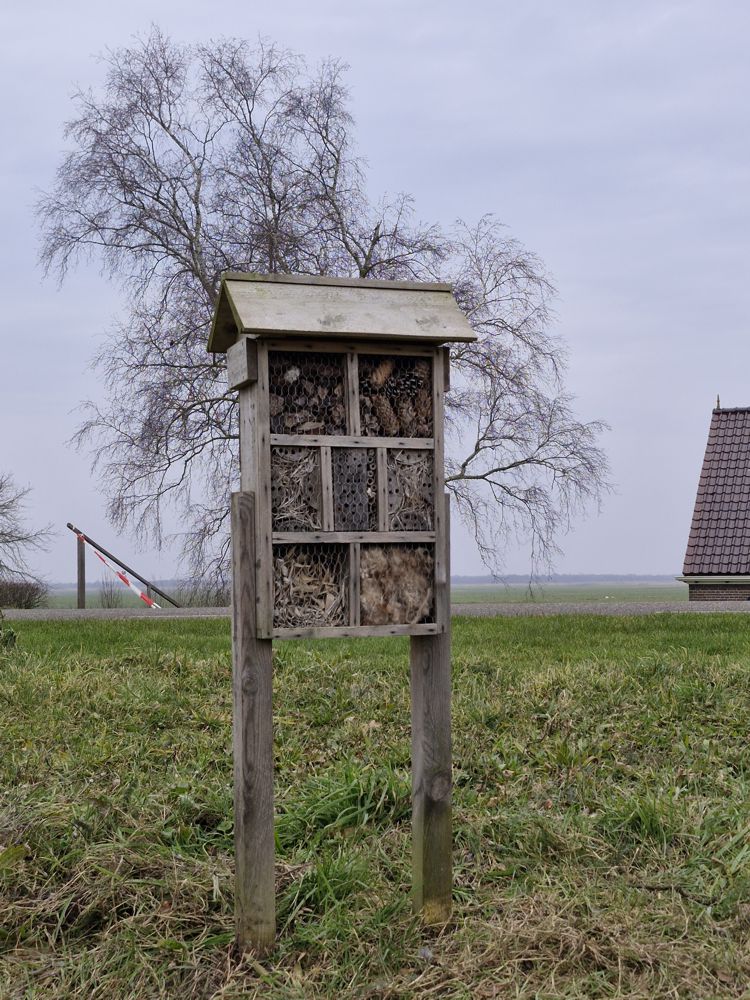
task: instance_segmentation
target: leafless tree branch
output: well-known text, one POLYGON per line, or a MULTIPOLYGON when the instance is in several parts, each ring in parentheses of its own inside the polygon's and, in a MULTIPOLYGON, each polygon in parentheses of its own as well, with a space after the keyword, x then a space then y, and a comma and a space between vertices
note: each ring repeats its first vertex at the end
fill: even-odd
POLYGON ((12 476, 7 473, 0 473, 0 580, 16 579, 33 580, 37 579, 29 572, 27 559, 31 551, 44 549, 50 535, 50 528, 32 529, 25 522, 25 501, 31 491, 27 488, 21 488, 16 485, 12 476))
POLYGON ((471 525, 487 564, 498 570, 510 532, 532 537, 537 558, 548 561, 571 518, 606 490, 606 458, 597 443, 603 424, 578 422, 564 389, 565 355, 561 343, 549 334, 552 285, 541 263, 488 215, 473 226, 459 221, 450 231, 417 223, 407 194, 372 202, 367 194, 365 166, 355 153, 343 64, 329 60, 310 73, 301 58, 262 40, 254 47, 233 39, 194 47, 176 45, 157 29, 136 44, 107 54, 108 75, 102 93, 78 92, 66 136, 72 148, 59 167, 54 186, 39 202, 43 266, 61 279, 80 257, 93 256, 128 290, 130 306, 94 362, 113 403, 86 406, 76 441, 89 447, 107 485, 109 516, 119 529, 134 524, 160 544, 166 505, 174 506, 187 526, 183 547, 193 577, 209 574, 222 586, 227 566, 227 494, 237 478, 237 411, 220 363, 206 355, 205 344, 222 270, 235 270, 454 281, 456 298, 480 336, 477 343, 453 350, 454 387, 447 400, 452 449, 447 478, 461 516, 471 525))

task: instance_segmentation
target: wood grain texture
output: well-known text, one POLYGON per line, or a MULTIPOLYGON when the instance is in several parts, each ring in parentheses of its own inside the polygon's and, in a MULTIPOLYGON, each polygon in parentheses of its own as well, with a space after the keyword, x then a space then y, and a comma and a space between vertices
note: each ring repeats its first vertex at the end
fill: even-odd
POLYGON ((313 530, 311 531, 288 531, 274 532, 272 537, 274 543, 296 544, 310 542, 340 542, 349 543, 353 542, 370 543, 402 543, 409 542, 430 543, 435 541, 436 535, 433 531, 339 531, 326 532, 313 530))
POLYGON ((355 627, 360 627, 360 546, 358 542, 350 542, 349 565, 349 603, 350 611, 349 616, 350 624, 355 627))
POLYGON ((430 287, 402 288, 376 287, 368 280, 353 286, 304 283, 285 283, 223 279, 216 313, 223 319, 214 323, 209 339, 209 351, 226 351, 239 332, 263 336, 288 335, 328 338, 366 338, 393 341, 436 342, 455 341, 474 342, 477 337, 448 289, 430 287), (226 306, 228 301, 231 311, 231 323, 226 306))
MULTIPOLYGON (((433 636, 412 636, 410 643, 412 722, 412 778, 413 906, 427 925, 443 924, 450 919, 452 890, 452 789, 450 592, 447 579, 436 587, 436 613, 446 624, 444 630, 433 636)), ((445 497, 443 519, 446 528, 443 563, 449 567, 449 524, 448 501, 445 497)))
POLYGON ((288 336, 283 339, 275 338, 256 338, 267 344, 268 350, 326 352, 345 353, 349 352, 373 354, 418 356, 431 357, 434 352, 434 346, 417 344, 413 342, 403 343, 383 341, 379 342, 354 339, 348 341, 336 340, 323 340, 316 338, 303 338, 288 336))
POLYGON ((334 528, 334 504, 332 463, 331 448, 323 445, 320 449, 320 458, 322 497, 322 527, 324 532, 332 532, 334 528))
POLYGON ((360 419, 358 354, 352 350, 347 353, 346 370, 347 402, 347 418, 349 435, 359 436, 361 432, 360 419))
POLYGON ((235 820, 234 829, 236 865, 235 895, 236 939, 240 952, 251 949, 261 955, 272 949, 275 936, 272 686, 272 640, 257 638, 256 602, 255 500, 251 492, 233 493, 231 507, 232 561, 233 739, 235 820))
POLYGON ((443 387, 444 393, 448 393, 450 390, 450 348, 446 346, 439 349, 442 357, 443 377, 443 387))
POLYGON ((432 623, 384 625, 330 626, 277 627, 273 631, 273 638, 280 639, 348 638, 397 636, 430 636, 438 634, 442 629, 440 625, 432 623))
POLYGON ((435 620, 447 629, 450 623, 449 613, 445 617, 445 608, 440 606, 439 599, 441 594, 449 593, 449 568, 448 561, 450 528, 447 520, 448 504, 440 502, 444 495, 445 484, 444 455, 444 430, 445 366, 449 363, 445 351, 437 350, 434 357, 433 385, 434 440, 433 495, 435 499, 435 512, 434 523, 437 540, 435 551, 435 591, 436 597, 435 620))
POLYGON ((228 389, 237 390, 252 382, 257 381, 258 369, 257 342, 247 337, 242 337, 239 341, 230 347, 227 352, 227 367, 228 389))
POLYGON ((270 439, 271 446, 329 446, 334 447, 361 448, 384 447, 402 449, 431 449, 434 444, 433 438, 411 438, 334 435, 278 434, 271 434, 270 439))
POLYGON ((255 546, 257 565, 257 613, 256 622, 259 636, 270 638, 272 623, 273 596, 272 561, 272 508, 271 497, 269 413, 268 394, 268 363, 266 345, 258 344, 258 379, 239 389, 240 482, 241 490, 254 494, 256 507, 255 528, 255 546))
POLYGON ((376 453, 377 473, 377 515, 378 533, 383 534, 388 532, 390 526, 388 494, 387 449, 379 446, 376 453))

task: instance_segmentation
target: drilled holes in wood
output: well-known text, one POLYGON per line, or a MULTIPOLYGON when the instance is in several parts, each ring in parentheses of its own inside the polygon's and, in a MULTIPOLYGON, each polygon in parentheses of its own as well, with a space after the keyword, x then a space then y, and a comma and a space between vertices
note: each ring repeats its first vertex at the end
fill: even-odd
POLYGON ((352 448, 333 448, 331 452, 332 462, 334 521, 334 531, 366 531, 377 530, 377 478, 376 453, 374 449, 352 448))

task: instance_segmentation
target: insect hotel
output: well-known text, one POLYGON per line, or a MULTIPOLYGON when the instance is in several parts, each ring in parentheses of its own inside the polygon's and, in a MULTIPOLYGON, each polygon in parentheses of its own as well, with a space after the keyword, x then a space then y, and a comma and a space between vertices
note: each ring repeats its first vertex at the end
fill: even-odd
POLYGON ((409 635, 411 660, 414 902, 427 924, 447 921, 451 902, 451 815, 449 513, 444 488, 444 397, 450 375, 447 343, 477 339, 455 302, 450 285, 225 273, 207 348, 226 354, 229 388, 239 393, 241 491, 232 496, 235 823, 237 943, 265 952, 275 941, 272 703, 272 639, 409 635))

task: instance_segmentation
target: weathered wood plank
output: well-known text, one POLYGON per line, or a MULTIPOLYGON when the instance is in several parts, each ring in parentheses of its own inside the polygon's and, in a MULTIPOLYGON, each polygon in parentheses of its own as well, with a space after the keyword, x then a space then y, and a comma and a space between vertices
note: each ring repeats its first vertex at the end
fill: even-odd
POLYGON ((449 618, 441 617, 445 610, 438 605, 438 595, 445 592, 449 593, 449 569, 448 564, 449 542, 449 524, 445 521, 448 511, 448 504, 442 502, 445 488, 444 481, 444 426, 445 368, 448 364, 448 356, 441 350, 437 350, 434 357, 433 380, 434 456, 433 481, 433 495, 435 499, 435 513, 434 524, 438 541, 435 552, 435 570, 436 620, 447 628, 449 624, 449 618), (445 544, 440 544, 441 539, 445 539, 445 544))
POLYGON ((233 493, 231 509, 232 558, 233 733, 235 822, 234 829, 236 865, 235 896, 236 941, 241 952, 251 948, 261 955, 273 946, 275 934, 272 689, 272 640, 257 638, 256 617, 256 568, 255 501, 251 492, 233 493))
POLYGON ((256 537, 257 543, 256 558, 258 577, 257 607, 258 611, 257 627, 259 636, 270 639, 273 622, 273 575, 272 520, 269 390, 268 373, 268 351, 265 344, 258 343, 258 380, 255 386, 257 402, 257 425, 254 431, 257 467, 257 485, 252 488, 256 498, 256 537))
POLYGON ((273 350, 326 352, 343 353, 352 352, 360 354, 372 354, 416 356, 430 357, 434 352, 434 347, 410 343, 406 344, 369 341, 354 339, 348 341, 344 340, 320 340, 313 338, 286 337, 282 339, 275 338, 263 339, 267 343, 269 350, 273 350))
POLYGON ((314 531, 282 531, 273 533, 272 537, 273 543, 291 543, 295 544, 315 542, 346 543, 356 542, 365 543, 397 543, 412 542, 427 543, 434 542, 437 534, 433 531, 334 531, 330 532, 314 531))
POLYGON ((361 435, 360 415, 358 354, 350 350, 347 354, 346 374, 347 380, 347 408, 348 430, 351 435, 356 436, 361 435))
MULTIPOLYGON (((412 719, 412 781, 413 899, 415 910, 421 912, 424 922, 431 925, 444 923, 450 918, 452 890, 452 791, 450 595, 447 577, 436 586, 436 608, 438 620, 446 623, 444 630, 433 636, 412 636, 410 644, 412 719)), ((446 533, 444 563, 449 567, 449 539, 446 533)), ((449 530, 448 501, 445 497, 444 525, 449 530)))
POLYGON ((322 527, 324 532, 330 532, 334 530, 334 501, 331 447, 325 446, 320 448, 321 464, 322 508, 322 527))
POLYGON ((295 446, 312 446, 319 447, 323 446, 357 448, 385 447, 403 449, 431 449, 434 445, 434 438, 401 438, 366 436, 285 434, 272 434, 269 441, 272 446, 280 445, 295 446))
POLYGON ((353 627, 360 627, 360 545, 356 542, 350 543, 349 564, 349 591, 350 613, 350 622, 353 627))
POLYGON ((433 636, 441 631, 442 626, 432 623, 423 623, 412 625, 377 625, 345 626, 314 626, 297 628, 293 627, 273 628, 273 638, 278 639, 348 638, 383 636, 433 636))
POLYGON ((283 273, 269 274, 264 273, 227 271, 221 275, 224 280, 236 280, 266 283, 331 286, 356 288, 362 286, 364 279, 368 288, 394 289, 418 291, 430 290, 452 292, 453 284, 446 283, 400 280, 351 278, 323 275, 295 275, 283 273))
POLYGON ((377 474, 377 520, 379 533, 389 533, 390 525, 388 493, 387 448, 379 447, 376 452, 377 474))
POLYGON ((221 285, 218 313, 222 318, 214 323, 209 339, 209 351, 225 351, 240 332, 272 337, 280 335, 328 338, 354 338, 436 343, 451 341, 473 342, 478 339, 449 290, 424 287, 413 289, 375 287, 367 280, 355 286, 323 285, 309 282, 281 284, 271 282, 224 279, 221 285), (226 310, 226 301, 230 303, 232 323, 226 310))
POLYGON ((230 390, 237 390, 257 380, 258 370, 257 341, 243 336, 241 339, 227 350, 227 370, 228 386, 230 390))

